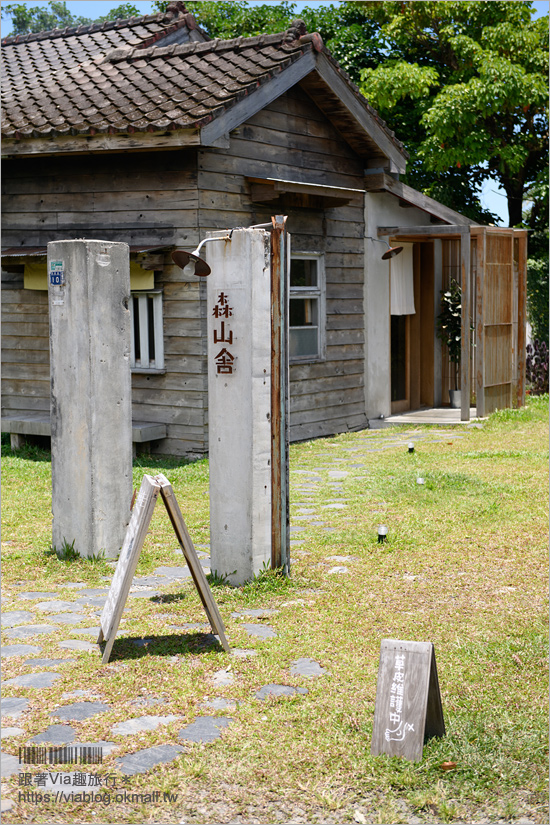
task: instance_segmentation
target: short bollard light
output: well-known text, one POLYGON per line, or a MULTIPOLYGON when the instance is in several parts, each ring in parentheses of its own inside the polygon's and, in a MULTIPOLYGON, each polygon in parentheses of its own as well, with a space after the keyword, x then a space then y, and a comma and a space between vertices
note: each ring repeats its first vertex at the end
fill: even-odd
POLYGON ((425 482, 424 478, 420 477, 417 477, 417 484, 421 485, 425 484, 425 482))
POLYGON ((386 541, 387 533, 387 526, 385 525, 380 525, 378 528, 378 543, 383 543, 386 541))
POLYGON ((408 450, 409 454, 410 454, 414 453, 415 447, 413 442, 409 442, 408 445, 408 450))

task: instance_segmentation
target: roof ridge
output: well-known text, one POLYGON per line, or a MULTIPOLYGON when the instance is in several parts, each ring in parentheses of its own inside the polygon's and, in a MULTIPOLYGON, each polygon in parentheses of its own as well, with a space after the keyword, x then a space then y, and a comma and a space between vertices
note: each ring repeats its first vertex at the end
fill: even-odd
POLYGON ((165 21, 177 26, 185 24, 192 29, 198 27, 193 15, 187 11, 184 2, 178 0, 169 4, 167 11, 154 14, 89 24, 49 30, 23 35, 7 36, 1 39, 1 45, 16 45, 45 40, 51 40, 72 35, 79 35, 111 30, 119 28, 136 26, 144 23, 161 22, 165 21))
POLYGON ((225 51, 258 46, 264 46, 279 43, 287 44, 290 48, 305 50, 310 44, 288 39, 288 30, 279 33, 269 34, 263 34, 252 37, 241 36, 227 40, 218 38, 203 42, 191 42, 179 44, 171 44, 166 46, 158 45, 153 45, 144 50, 143 46, 137 47, 125 46, 111 50, 104 55, 102 62, 115 63, 124 61, 129 62, 142 59, 150 60, 168 55, 173 56, 181 56, 211 51, 219 53, 225 51))

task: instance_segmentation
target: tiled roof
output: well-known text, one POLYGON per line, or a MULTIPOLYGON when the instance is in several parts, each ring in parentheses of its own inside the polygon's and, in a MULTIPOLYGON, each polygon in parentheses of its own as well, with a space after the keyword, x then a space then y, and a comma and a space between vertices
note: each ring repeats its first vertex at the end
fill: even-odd
POLYGON ((39 84, 42 78, 61 70, 68 70, 85 61, 119 47, 147 48, 161 41, 185 42, 190 40, 209 40, 207 36, 197 25, 192 15, 187 12, 182 2, 173 2, 168 8, 167 12, 158 14, 49 31, 3 38, 1 42, 3 58, 3 85, 12 86, 20 83, 39 84))
MULTIPOLYGON (((13 82, 4 84, 2 133, 5 138, 49 138, 67 135, 154 133, 200 128, 208 123, 310 52, 322 50, 356 97, 401 153, 405 154, 401 144, 325 49, 318 34, 305 36, 305 25, 297 20, 287 32, 228 40, 193 41, 150 46, 147 37, 154 38, 165 25, 157 16, 127 20, 117 29, 113 25, 31 35, 25 38, 26 54, 18 63, 18 73, 11 70, 12 55, 4 53, 4 63, 13 82), (57 42, 56 55, 63 55, 63 60, 34 78, 35 69, 30 56, 35 42, 43 55, 57 42), (102 42, 76 53, 73 39, 90 44, 96 34, 102 42), (125 35, 115 44, 112 39, 122 31, 125 35), (71 47, 71 55, 62 50, 71 47)), ((180 2, 174 25, 182 24, 191 28, 193 24, 180 2)), ((4 47, 18 48, 14 38, 8 38, 4 47)))

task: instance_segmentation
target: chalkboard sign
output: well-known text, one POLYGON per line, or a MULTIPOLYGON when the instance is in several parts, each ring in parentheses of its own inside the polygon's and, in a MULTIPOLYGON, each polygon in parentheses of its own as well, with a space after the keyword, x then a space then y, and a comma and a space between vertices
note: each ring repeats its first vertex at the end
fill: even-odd
POLYGON ((160 492, 178 540, 187 562, 193 579, 212 629, 219 636, 221 644, 226 651, 231 652, 226 638, 224 625, 188 532, 171 485, 162 474, 155 477, 144 475, 132 513, 110 589, 101 616, 98 643, 106 642, 103 652, 102 663, 108 662, 124 608, 135 573, 140 554, 148 529, 157 499, 160 492))
POLYGON ((433 643, 385 639, 381 643, 380 660, 376 695, 375 712, 371 749, 373 755, 385 753, 391 756, 401 756, 412 761, 421 761, 425 741, 432 737, 444 737, 445 729, 433 643))

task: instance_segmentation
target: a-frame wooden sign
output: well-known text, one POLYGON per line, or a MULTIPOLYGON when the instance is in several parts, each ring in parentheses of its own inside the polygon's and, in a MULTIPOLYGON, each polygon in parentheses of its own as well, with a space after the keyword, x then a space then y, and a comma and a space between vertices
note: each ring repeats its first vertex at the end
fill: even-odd
POLYGON ((144 476, 134 505, 113 579, 101 616, 98 644, 105 642, 102 663, 108 662, 139 558, 159 493, 164 503, 213 632, 219 636, 220 642, 226 651, 231 652, 225 634, 225 627, 193 545, 171 485, 164 475, 160 474, 154 477, 148 475, 144 476))
POLYGON ((371 746, 371 755, 384 753, 390 756, 400 756, 413 761, 421 761, 424 743, 430 738, 446 736, 433 643, 383 639, 381 643, 380 660, 376 695, 374 725, 371 746))

